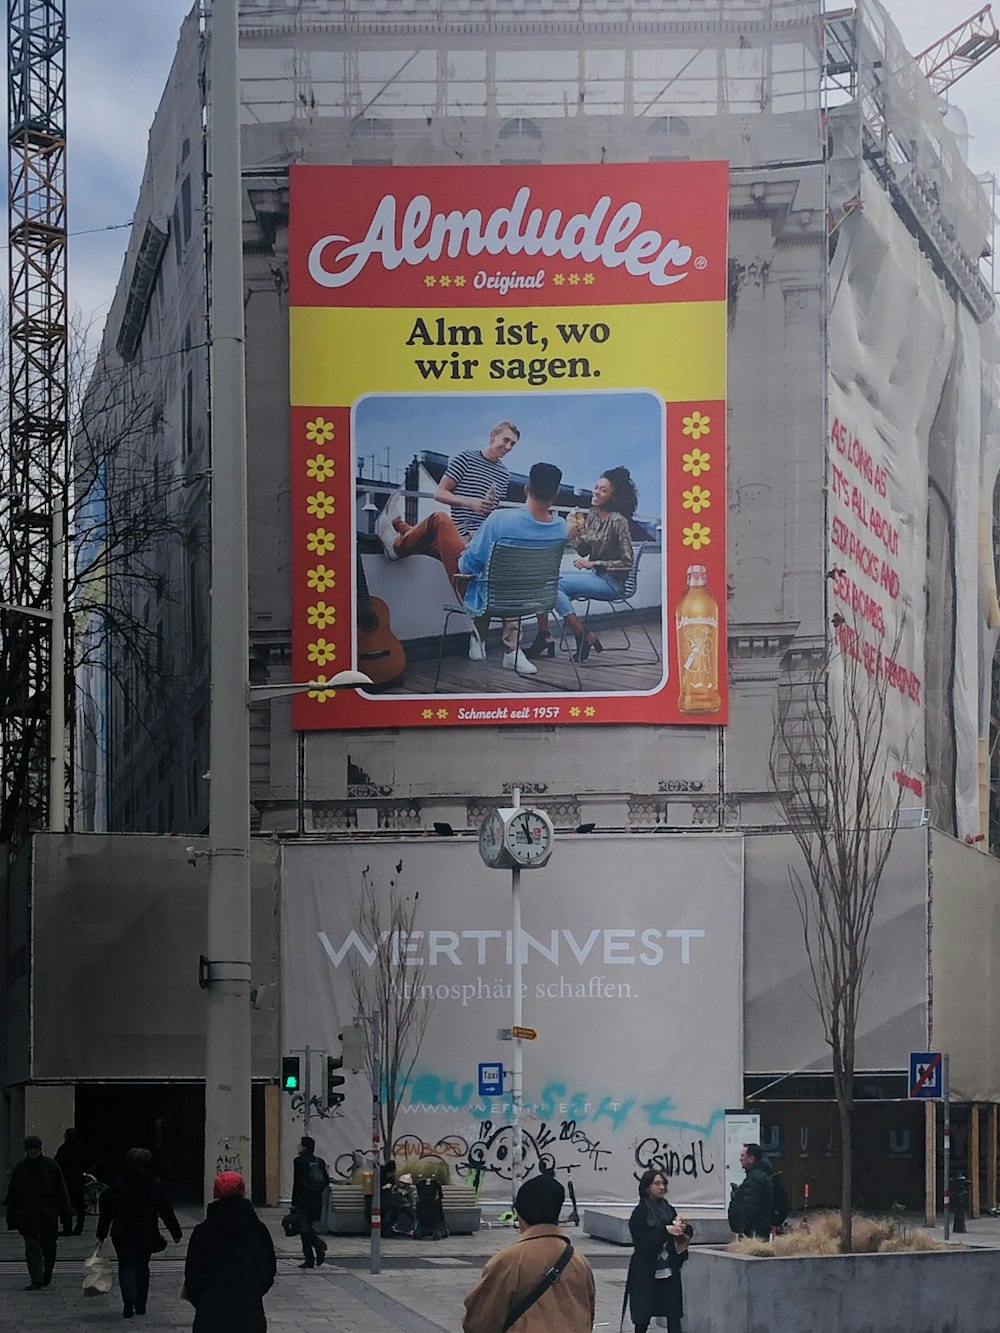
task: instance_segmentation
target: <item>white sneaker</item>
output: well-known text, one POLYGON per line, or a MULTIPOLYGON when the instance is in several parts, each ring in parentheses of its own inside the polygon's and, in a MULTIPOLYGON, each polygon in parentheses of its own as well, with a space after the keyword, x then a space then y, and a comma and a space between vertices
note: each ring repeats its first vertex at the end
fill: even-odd
POLYGON ((537 668, 519 648, 514 652, 506 652, 503 657, 503 667, 512 668, 522 675, 532 675, 537 674, 537 668))
POLYGON ((390 495, 382 511, 376 521, 376 534, 382 543, 386 557, 392 562, 399 558, 394 545, 400 534, 393 528, 393 520, 404 516, 405 498, 402 491, 396 491, 390 495))
POLYGON ((486 643, 474 630, 470 637, 468 653, 469 660, 474 661, 483 661, 486 657, 486 643))

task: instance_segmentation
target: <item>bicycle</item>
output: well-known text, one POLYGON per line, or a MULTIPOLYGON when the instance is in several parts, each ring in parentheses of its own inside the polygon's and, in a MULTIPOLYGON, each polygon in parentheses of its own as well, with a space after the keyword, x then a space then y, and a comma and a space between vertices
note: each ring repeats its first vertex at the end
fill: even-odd
POLYGON ((84 1171, 83 1180, 84 1210, 87 1215, 93 1216, 98 1214, 101 1196, 107 1188, 106 1184, 90 1173, 84 1171))

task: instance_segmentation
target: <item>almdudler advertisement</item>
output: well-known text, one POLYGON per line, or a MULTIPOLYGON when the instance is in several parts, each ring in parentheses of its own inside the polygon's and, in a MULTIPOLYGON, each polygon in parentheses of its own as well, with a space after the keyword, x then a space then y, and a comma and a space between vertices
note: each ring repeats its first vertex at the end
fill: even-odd
POLYGON ((722 724, 727 717, 725 409, 727 164, 710 161, 588 166, 293 167, 290 218, 293 660, 294 679, 318 683, 294 701, 294 722, 300 729, 592 723, 722 724), (366 673, 372 687, 345 695, 321 686, 346 667, 366 673))

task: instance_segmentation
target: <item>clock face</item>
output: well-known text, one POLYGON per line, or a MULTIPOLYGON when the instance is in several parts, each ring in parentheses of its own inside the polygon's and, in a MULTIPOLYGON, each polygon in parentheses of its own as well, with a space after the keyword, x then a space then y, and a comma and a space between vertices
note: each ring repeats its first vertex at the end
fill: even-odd
POLYGON ((494 810, 487 814, 481 826, 479 836, 479 848, 481 856, 486 865, 494 867, 500 863, 505 853, 503 820, 498 812, 494 810))
POLYGON ((511 856, 521 865, 531 865, 538 864, 545 860, 551 852, 552 830, 548 821, 536 811, 529 809, 521 809, 511 818, 506 830, 506 846, 511 856))

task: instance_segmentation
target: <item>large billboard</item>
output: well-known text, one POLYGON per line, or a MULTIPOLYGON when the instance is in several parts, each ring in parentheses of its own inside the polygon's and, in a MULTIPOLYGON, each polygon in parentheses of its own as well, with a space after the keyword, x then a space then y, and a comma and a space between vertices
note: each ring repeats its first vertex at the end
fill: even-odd
MULTIPOLYGON (((561 835, 548 866, 521 875, 523 1022, 539 1034, 523 1044, 525 1175, 550 1166, 584 1200, 633 1200, 641 1171, 655 1164, 672 1177, 671 1198, 684 1203, 723 1203, 724 1108, 740 1104, 742 1092, 742 921, 743 839, 719 835, 663 837, 561 835)), ((338 1035, 356 1014, 352 969, 366 975, 375 960, 360 919, 365 886, 386 904, 393 890, 409 902, 419 892, 413 935, 400 943, 395 985, 406 990, 410 965, 431 1008, 427 1032, 405 1090, 390 1148, 397 1159, 443 1155, 455 1180, 478 1181, 488 1197, 510 1197, 512 1108, 507 1077, 496 1095, 479 1095, 477 1065, 496 1061, 511 1069, 511 1043, 498 1039, 498 1030, 512 1026, 511 873, 486 868, 468 839, 285 847, 282 851, 282 1050, 313 1050, 312 1087, 318 1086, 325 1052, 339 1052, 338 1035)), ((371 1096, 364 1072, 348 1078, 345 1101, 333 1116, 311 1118, 309 1130, 336 1178, 349 1178, 371 1137, 371 1096)), ((287 1169, 303 1127, 301 1105, 283 1099, 282 1160, 287 1169)))
POLYGON ((322 682, 348 666, 367 672, 375 686, 351 696, 318 689, 294 700, 294 723, 301 729, 591 723, 721 724, 727 721, 725 408, 727 165, 683 162, 592 166, 410 167, 294 167, 291 180, 290 232, 293 650, 295 679, 322 682))

